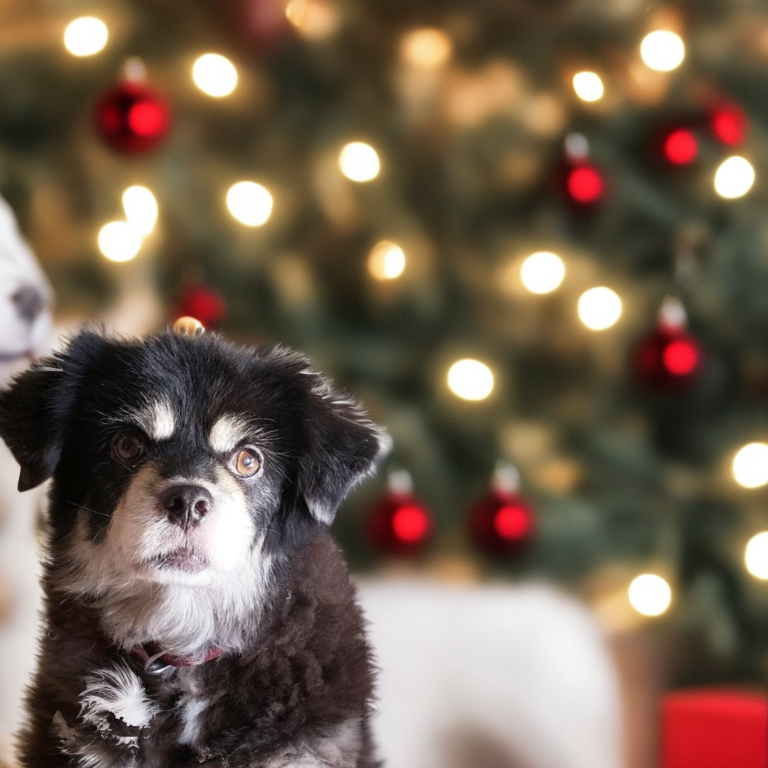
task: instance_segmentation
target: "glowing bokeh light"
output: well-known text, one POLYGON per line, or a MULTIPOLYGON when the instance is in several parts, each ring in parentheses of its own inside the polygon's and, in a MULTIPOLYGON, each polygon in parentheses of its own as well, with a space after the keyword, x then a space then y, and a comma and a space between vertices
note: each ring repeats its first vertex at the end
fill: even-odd
POLYGON ((153 194, 148 188, 136 185, 125 190, 122 197, 123 206, 128 222, 134 226, 143 236, 152 232, 158 217, 158 204, 153 194))
POLYGON ((764 580, 768 580, 768 530, 754 535, 749 541, 745 549, 744 559, 746 568, 749 573, 759 579, 764 580))
POLYGON ((394 243, 387 241, 381 241, 374 246, 369 254, 367 266, 371 276, 378 280, 390 280, 398 278, 403 273, 406 263, 405 253, 401 247, 394 243))
POLYGON ((630 584, 628 592, 630 603, 635 610, 643 615, 650 616, 658 616, 664 613, 671 603, 672 591, 666 580, 656 574, 642 574, 634 579, 630 584))
POLYGON ((214 98, 220 98, 230 95, 237 85, 238 79, 237 70, 230 60, 220 54, 208 53, 199 57, 194 63, 192 70, 192 77, 195 84, 201 91, 214 98))
POLYGON ((642 60, 648 67, 657 71, 665 72, 673 70, 683 62, 685 55, 685 47, 682 39, 676 33, 665 30, 656 30, 645 36, 641 43, 640 52, 642 60))
POLYGON ((744 196, 753 186, 755 179, 755 171, 750 162, 741 156, 732 156, 722 162, 715 173, 714 186, 717 194, 726 199, 734 199, 744 196))
POLYGON ((606 287, 595 287, 584 292, 578 300, 578 315, 584 325, 588 328, 596 331, 608 329, 614 325, 621 316, 622 304, 618 294, 606 287))
POLYGON ((96 17, 81 17, 70 22, 67 26, 64 33, 64 44, 69 53, 78 57, 84 57, 93 55, 101 51, 106 45, 109 36, 108 29, 105 23, 96 17))
POLYGON ((446 33, 441 30, 433 28, 422 28, 409 31, 403 36, 401 46, 401 57, 409 64, 415 67, 425 69, 437 69, 443 66, 451 57, 453 47, 450 39, 446 33))
POLYGON ((127 222, 115 221, 104 225, 98 233, 98 246, 104 256, 109 260, 117 262, 125 262, 134 258, 139 252, 142 241, 141 232, 133 225, 127 222))
POLYGON ((736 454, 733 460, 732 469, 734 478, 740 486, 750 489, 760 487, 768 484, 768 444, 760 442, 753 442, 742 447, 736 454))
POLYGON ((232 185, 227 192, 226 201, 227 206, 233 217, 246 226, 255 227, 263 225, 270 217, 273 206, 273 198, 267 189, 261 185, 251 181, 242 181, 232 185))
POLYGON ((575 74, 573 78, 573 87, 576 94, 581 100, 588 102, 594 102, 600 100, 604 94, 604 86, 601 78, 596 72, 584 71, 575 74))
POLYGON ((550 252, 536 252, 527 257, 521 267, 521 279, 526 289, 532 293, 541 294, 549 293, 557 289, 561 284, 565 275, 565 265, 559 256, 550 252))
POLYGON ((361 182, 368 182, 377 177, 380 171, 380 161, 378 155, 373 147, 366 143, 360 142, 351 142, 342 149, 339 158, 339 165, 343 174, 352 181, 361 182))
POLYGON ((494 377, 488 366, 478 360, 470 359, 463 359, 454 363, 449 369, 447 380, 449 389, 457 396, 465 400, 478 401, 486 399, 492 392, 494 385, 494 377))

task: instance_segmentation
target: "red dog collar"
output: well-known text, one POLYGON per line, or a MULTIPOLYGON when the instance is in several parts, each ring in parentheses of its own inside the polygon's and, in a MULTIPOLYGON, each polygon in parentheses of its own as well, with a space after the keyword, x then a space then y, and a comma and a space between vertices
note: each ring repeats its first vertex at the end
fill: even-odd
POLYGON ((164 667, 174 667, 179 668, 196 666, 213 660, 223 655, 225 651, 218 647, 212 647, 202 656, 177 656, 164 653, 157 643, 152 642, 142 645, 135 645, 131 653, 138 658, 145 667, 160 663, 164 667))

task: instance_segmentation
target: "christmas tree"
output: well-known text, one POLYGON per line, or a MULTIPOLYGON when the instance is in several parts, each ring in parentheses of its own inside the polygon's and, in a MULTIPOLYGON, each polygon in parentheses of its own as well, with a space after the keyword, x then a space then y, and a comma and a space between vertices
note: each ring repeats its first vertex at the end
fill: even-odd
POLYGON ((651 626, 696 637, 710 665, 681 668, 678 679, 759 677, 768 653, 768 526, 764 509, 768 479, 768 348, 765 342, 768 232, 761 169, 768 158, 764 91, 768 53, 768 10, 749 0, 649 4, 635 0, 464 1, 231 0, 216 3, 152 0, 49 3, 12 0, 3 4, 0 133, 0 185, 57 290, 61 322, 97 318, 119 332, 149 332, 186 313, 244 343, 281 342, 301 350, 363 401, 395 441, 387 466, 409 472, 370 484, 350 500, 337 528, 353 566, 373 569, 395 554, 441 574, 546 578, 577 589, 611 622, 649 621, 651 626))

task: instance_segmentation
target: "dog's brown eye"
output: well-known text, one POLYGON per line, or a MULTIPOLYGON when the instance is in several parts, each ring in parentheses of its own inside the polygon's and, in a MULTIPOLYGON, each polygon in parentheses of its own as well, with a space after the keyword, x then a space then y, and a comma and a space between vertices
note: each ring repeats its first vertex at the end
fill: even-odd
POLYGON ((131 436, 125 436, 116 440, 113 444, 113 452, 116 458, 125 462, 134 462, 140 458, 144 451, 144 444, 138 439, 131 436))
POLYGON ((232 459, 232 468, 237 474, 243 477, 252 477, 258 472, 261 466, 261 461, 258 455, 252 449, 244 449, 237 452, 232 459))

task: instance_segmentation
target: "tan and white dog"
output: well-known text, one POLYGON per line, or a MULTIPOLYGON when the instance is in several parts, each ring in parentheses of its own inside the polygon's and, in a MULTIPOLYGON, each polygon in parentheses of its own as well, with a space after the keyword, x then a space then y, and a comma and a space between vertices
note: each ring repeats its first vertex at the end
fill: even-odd
MULTIPOLYGON (((20 701, 33 669, 41 594, 38 582, 39 573, 36 529, 43 503, 44 491, 21 495, 17 490, 18 466, 4 443, 0 443, 0 761, 13 762, 12 735, 20 723, 20 701)), ((35 356, 49 349, 52 335, 52 320, 50 310, 52 294, 49 284, 30 249, 21 236, 13 212, 0 196, 0 389, 8 384, 12 375, 24 369, 35 356)))

